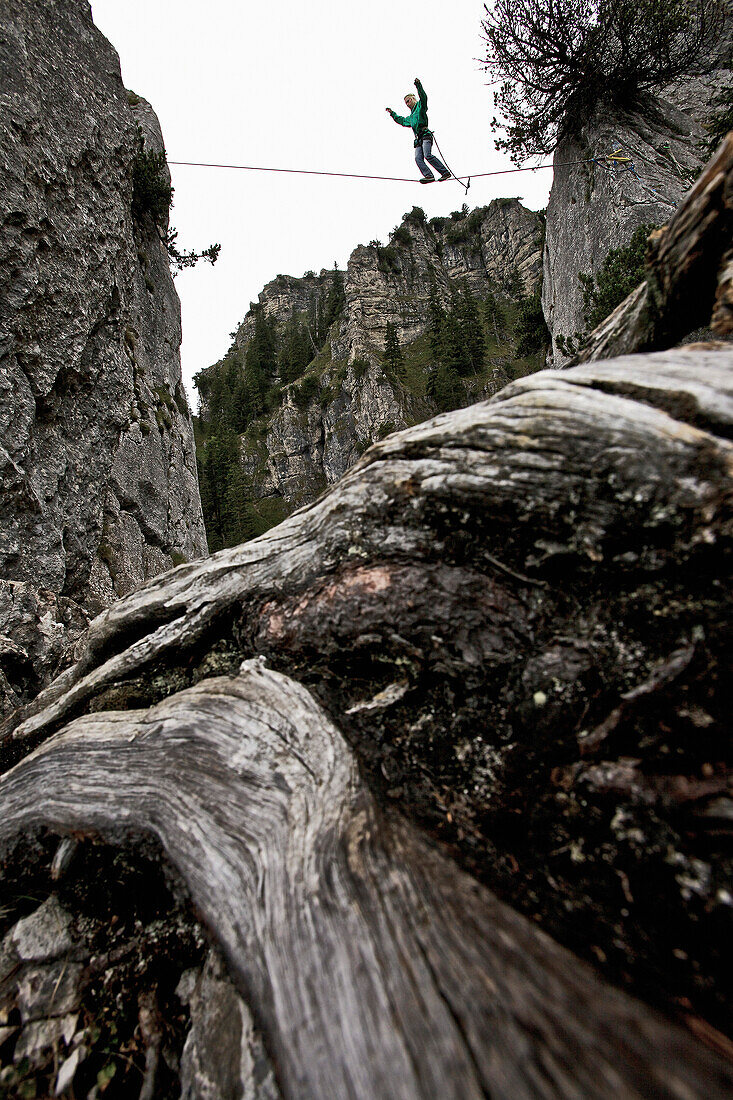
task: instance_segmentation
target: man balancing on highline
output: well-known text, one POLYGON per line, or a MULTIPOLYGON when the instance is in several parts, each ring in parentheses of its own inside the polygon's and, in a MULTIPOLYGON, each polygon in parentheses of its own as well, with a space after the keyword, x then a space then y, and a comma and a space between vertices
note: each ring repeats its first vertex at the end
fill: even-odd
POLYGON ((403 126, 410 126, 414 133, 415 159, 423 177, 419 182, 425 185, 436 181, 426 161, 440 173, 440 182, 449 179, 451 174, 444 164, 432 154, 433 133, 428 129, 427 96, 419 78, 414 81, 419 96, 419 100, 411 92, 404 97, 404 101, 411 113, 406 117, 399 116, 388 106, 386 110, 395 122, 403 126))

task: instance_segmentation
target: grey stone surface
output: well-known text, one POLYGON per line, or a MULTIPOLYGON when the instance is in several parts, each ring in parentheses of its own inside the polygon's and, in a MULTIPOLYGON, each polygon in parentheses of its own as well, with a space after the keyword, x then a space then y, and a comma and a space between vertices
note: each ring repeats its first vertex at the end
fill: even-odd
MULTIPOLYGON (((27 1059, 33 1067, 44 1065, 59 1051, 61 1041, 68 1047, 77 1030, 84 964, 74 957, 75 942, 71 933, 71 919, 54 894, 50 895, 35 911, 15 923, 0 942, 0 1041, 14 1040, 12 1061, 15 1066, 27 1059)), ((9 1075, 6 1083, 0 1076, 0 1086, 12 1084, 12 1070, 6 1065, 9 1075)))
POLYGON ((255 1028, 251 1013, 231 982, 218 956, 212 950, 202 971, 186 971, 178 987, 179 998, 189 1007, 191 1026, 181 1058, 181 1100, 278 1100, 280 1093, 259 1033, 255 1028))
POLYGON ((151 148, 163 148, 158 122, 148 104, 124 91, 116 53, 93 24, 87 0, 6 0, 0 35, 0 158, 3 170, 0 216, 0 564, 2 578, 43 588, 94 612, 181 558, 192 559, 207 552, 196 475, 192 427, 179 372, 180 311, 164 248, 154 228, 135 229, 131 217, 132 170, 138 124, 151 148))
POLYGON ((0 714, 9 712, 34 693, 75 658, 75 645, 83 635, 92 616, 74 600, 27 581, 0 580, 0 714))
MULTIPOLYGON (((346 303, 343 317, 331 327, 330 359, 321 376, 321 388, 329 397, 316 396, 301 410, 287 390, 283 403, 268 420, 266 434, 242 439, 242 466, 255 498, 279 498, 285 513, 312 500, 351 467, 370 444, 390 432, 427 418, 435 411, 428 401, 416 399, 388 378, 381 367, 387 326, 391 322, 403 347, 426 332, 432 281, 444 303, 448 303, 450 281, 466 281, 476 297, 484 297, 490 291, 510 297, 518 291, 531 295, 539 290, 542 273, 543 218, 514 199, 499 199, 473 214, 470 221, 449 219, 428 226, 408 217, 386 245, 359 245, 350 256, 344 278, 346 303)), ((280 325, 297 313, 305 313, 313 296, 328 289, 334 273, 324 270, 318 275, 307 275, 300 279, 280 275, 263 289, 256 304, 280 325)), ((243 357, 254 330, 254 316, 251 308, 236 333, 234 346, 243 357)))
POLYGON ((72 947, 69 915, 62 909, 55 895, 51 895, 36 911, 29 916, 18 921, 11 932, 11 941, 18 956, 23 962, 38 961, 50 958, 58 958, 72 947))
MULTIPOLYGON (((553 365, 560 366, 569 359, 556 344, 558 336, 566 340, 587 329, 579 274, 596 274, 611 249, 626 246, 638 226, 665 224, 698 174, 706 158, 701 145, 706 136, 702 125, 710 110, 712 95, 733 79, 731 69, 720 69, 706 74, 692 75, 671 85, 659 96, 649 98, 643 111, 625 112, 601 103, 592 119, 575 134, 561 139, 554 155, 555 170, 547 211, 546 246, 544 256, 543 308, 553 339, 553 365), (619 148, 632 159, 635 172, 594 162, 619 148)), ((728 58, 727 49, 717 54, 715 64, 728 58)))

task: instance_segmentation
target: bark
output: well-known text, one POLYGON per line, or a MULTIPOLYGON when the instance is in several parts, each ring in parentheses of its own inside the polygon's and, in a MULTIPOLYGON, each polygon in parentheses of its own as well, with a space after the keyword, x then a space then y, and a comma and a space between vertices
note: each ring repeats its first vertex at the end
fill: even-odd
MULTIPOLYGON (((201 918, 214 932, 235 980, 246 993, 265 1029, 285 1096, 435 1097, 687 1096, 703 1088, 708 1096, 725 1096, 733 1075, 685 1034, 625 996, 601 984, 590 971, 428 846, 409 824, 383 818, 360 780, 353 756, 333 724, 302 687, 256 662, 245 663, 238 677, 210 679, 143 711, 111 712, 79 718, 4 778, 1 840, 37 826, 112 835, 127 827, 153 834, 182 874, 201 918)), ((151 1094, 147 1072, 141 1096, 151 1094)))
POLYGON ((94 620, 83 660, 1 728, 5 774, 0 781, 0 835, 7 844, 40 826, 62 834, 156 835, 261 1027, 283 1094, 290 1096, 498 1096, 723 1095, 731 1083, 716 1056, 646 1008, 611 988, 541 933, 538 923, 600 967, 607 976, 673 1012, 709 1044, 724 1052, 725 988, 716 978, 728 961, 731 775, 728 738, 733 351, 696 349, 633 357, 525 378, 488 401, 398 434, 373 447, 333 490, 262 538, 178 569, 144 586, 94 620), (536 919, 531 923, 505 906, 465 869, 536 919))
POLYGON ((590 335, 587 343, 570 365, 641 351, 651 351, 671 346, 696 329, 711 325, 716 336, 730 336, 733 331, 733 312, 731 256, 733 237, 733 131, 725 139, 667 225, 651 234, 648 245, 646 281, 634 291, 590 335))

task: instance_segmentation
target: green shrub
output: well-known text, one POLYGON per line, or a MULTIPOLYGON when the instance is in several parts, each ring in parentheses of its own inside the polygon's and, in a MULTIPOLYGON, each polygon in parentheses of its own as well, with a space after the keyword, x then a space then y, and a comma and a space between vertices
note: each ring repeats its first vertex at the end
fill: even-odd
POLYGON ((391 245, 377 248, 377 264, 378 270, 384 274, 399 274, 401 270, 400 260, 398 250, 391 245))
POLYGON ((158 405, 162 405, 172 411, 174 407, 174 401, 167 384, 164 383, 154 388, 158 398, 158 405))
POLYGON ((314 375, 310 375, 305 378, 297 385, 293 386, 291 391, 295 405, 300 409, 305 409, 308 405, 319 393, 320 388, 318 379, 314 375))
POLYGON ((420 206, 413 206, 411 210, 403 216, 403 222, 410 223, 417 225, 425 225, 427 220, 425 212, 420 206))
POLYGON ((142 132, 138 126, 137 146, 132 168, 132 214, 134 222, 139 226, 143 226, 149 217, 159 230, 167 231, 168 218, 173 196, 173 189, 167 176, 165 154, 145 150, 142 132))
POLYGON ((525 297, 520 300, 515 325, 515 333, 517 340, 515 355, 520 359, 548 348, 551 342, 551 337, 543 313, 540 293, 532 297, 525 297))
POLYGON ((583 288, 584 318, 589 330, 594 330, 645 278, 644 260, 647 240, 655 225, 641 225, 633 234, 627 245, 610 250, 595 276, 579 273, 579 279, 583 288))
MULTIPOLYGON (((167 251, 171 263, 175 270, 194 266, 201 258, 213 264, 218 258, 221 246, 215 243, 198 253, 192 250, 183 253, 177 246, 177 231, 168 225, 168 221, 174 192, 168 176, 165 154, 146 150, 142 131, 138 125, 135 152, 132 164, 132 196, 131 211, 134 224, 140 229, 146 230, 151 222, 167 251)), ((146 287, 152 292, 155 288, 146 276, 146 287)))
POLYGON ((402 224, 395 229, 391 236, 391 243, 393 246, 397 245, 401 245, 408 248, 412 246, 412 237, 406 225, 402 224))

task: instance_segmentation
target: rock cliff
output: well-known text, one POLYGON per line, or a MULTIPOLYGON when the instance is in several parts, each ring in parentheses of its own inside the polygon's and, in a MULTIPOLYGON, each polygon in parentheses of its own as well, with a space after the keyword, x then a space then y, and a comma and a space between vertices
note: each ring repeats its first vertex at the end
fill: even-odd
POLYGON ((245 370, 251 348, 257 337, 257 317, 270 321, 273 358, 289 327, 300 317, 308 344, 305 369, 291 382, 280 360, 273 368, 270 408, 239 433, 240 491, 254 503, 255 533, 313 499, 351 467, 368 445, 392 431, 424 419, 440 408, 428 383, 435 364, 427 334, 436 309, 449 311, 457 293, 473 300, 487 349, 480 368, 461 380, 457 405, 491 394, 512 375, 506 371, 510 360, 519 374, 538 365, 529 354, 516 365, 513 322, 520 303, 538 298, 542 274, 543 216, 526 209, 515 199, 499 199, 485 207, 427 221, 419 207, 408 213, 385 245, 375 241, 353 250, 345 273, 327 270, 298 279, 281 275, 266 286, 243 320, 226 360, 198 376, 203 427, 213 424, 211 400, 217 374, 230 369, 234 380, 245 370), (405 365, 396 371, 385 362, 385 347, 390 326, 401 349, 405 365), (338 299, 338 308, 328 312, 328 303, 338 299))
POLYGON ((0 634, 16 638, 19 609, 37 607, 35 640, 16 648, 0 672, 0 703, 11 706, 25 685, 38 688, 85 617, 179 560, 195 558, 206 551, 196 472, 191 422, 179 370, 180 310, 165 250, 153 225, 134 224, 131 211, 133 166, 140 127, 148 149, 163 149, 159 125, 149 104, 124 90, 116 52, 94 26, 87 0, 11 0, 3 6, 0 52, 2 194, 0 198, 0 541, 0 608, 14 608, 9 618, 0 618, 0 634))
POLYGON ((332 344, 334 358, 383 357, 387 324, 393 324, 401 344, 408 345, 425 332, 429 321, 431 281, 435 282, 443 302, 448 300, 450 283, 465 279, 475 297, 482 299, 492 290, 509 298, 534 294, 540 286, 543 220, 540 215, 523 207, 516 199, 496 199, 487 207, 427 222, 408 215, 393 234, 386 249, 375 243, 355 248, 347 267, 345 320, 332 344))
POLYGON ((554 366, 561 366, 577 348, 579 335, 588 329, 581 277, 597 273, 611 249, 625 247, 639 227, 664 225, 700 171, 706 157, 702 147, 706 134, 703 127, 714 94, 733 80, 733 57, 729 27, 718 43, 707 74, 693 74, 664 89, 661 95, 649 98, 639 110, 626 112, 602 103, 588 122, 562 137, 555 151, 553 184, 548 205, 542 300, 546 321, 551 332, 554 366), (605 157, 620 149, 631 162, 610 163, 605 157))

